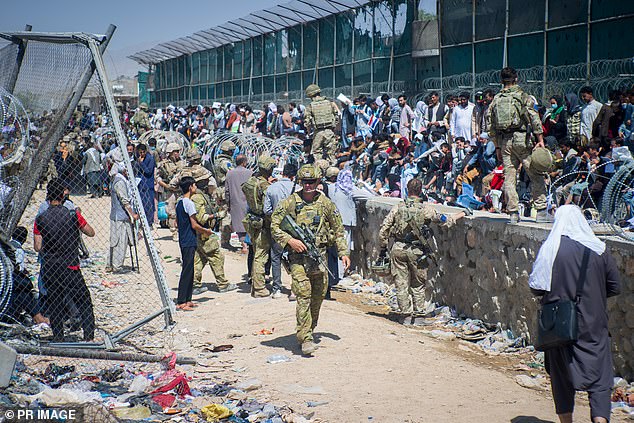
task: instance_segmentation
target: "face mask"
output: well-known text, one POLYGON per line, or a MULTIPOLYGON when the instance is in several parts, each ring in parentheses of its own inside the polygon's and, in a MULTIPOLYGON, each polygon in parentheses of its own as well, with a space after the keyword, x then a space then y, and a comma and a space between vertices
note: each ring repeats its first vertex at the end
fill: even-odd
POLYGON ((556 104, 551 104, 551 106, 553 109, 557 109, 558 105, 556 104))
POLYGON ((464 147, 464 149, 465 153, 469 153, 471 150, 471 146, 468 146, 464 147))

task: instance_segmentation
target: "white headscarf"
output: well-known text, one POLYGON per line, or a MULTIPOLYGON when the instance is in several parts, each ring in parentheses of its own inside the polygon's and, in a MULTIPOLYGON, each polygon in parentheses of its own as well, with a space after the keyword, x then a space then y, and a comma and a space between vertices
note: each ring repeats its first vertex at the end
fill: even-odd
POLYGON ((548 237, 539 250, 532 272, 529 278, 529 286, 534 289, 539 290, 550 291, 551 287, 553 264, 558 253, 561 237, 566 236, 573 240, 578 242, 601 256, 604 252, 606 247, 605 243, 598 239, 592 230, 584 217, 580 208, 575 205, 565 205, 558 208, 555 217, 553 226, 548 237))

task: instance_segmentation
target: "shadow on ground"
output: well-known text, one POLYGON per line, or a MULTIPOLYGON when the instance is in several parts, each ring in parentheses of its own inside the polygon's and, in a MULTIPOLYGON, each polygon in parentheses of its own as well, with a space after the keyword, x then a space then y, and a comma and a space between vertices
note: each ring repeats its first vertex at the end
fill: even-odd
POLYGON ((543 420, 534 416, 518 416, 511 419, 509 423, 556 423, 550 420, 543 420))
MULTIPOLYGON (((291 353, 295 355, 301 356, 301 348, 294 333, 286 335, 264 341, 261 342, 261 345, 276 348, 282 348, 291 353)), ((317 344, 324 338, 327 338, 338 342, 341 338, 337 335, 330 333, 326 333, 320 332, 314 334, 314 339, 317 344)))

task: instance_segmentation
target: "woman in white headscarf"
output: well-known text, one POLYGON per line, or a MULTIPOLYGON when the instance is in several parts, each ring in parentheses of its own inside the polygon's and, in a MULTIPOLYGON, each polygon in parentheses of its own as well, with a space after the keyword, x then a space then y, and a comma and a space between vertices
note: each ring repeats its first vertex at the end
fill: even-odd
POLYGON ((529 286, 539 295, 543 295, 541 303, 546 304, 563 300, 575 300, 578 282, 583 279, 583 289, 577 303, 578 339, 573 345, 550 349, 545 352, 545 367, 551 378, 551 384, 556 411, 562 423, 572 423, 572 414, 574 406, 575 391, 588 391, 592 422, 609 422, 611 406, 611 390, 613 383, 613 369, 608 328, 607 297, 620 294, 619 271, 604 242, 596 237, 577 205, 566 205, 557 209, 552 230, 540 249, 529 279, 529 286), (588 255, 586 268, 581 270, 584 254, 588 255))

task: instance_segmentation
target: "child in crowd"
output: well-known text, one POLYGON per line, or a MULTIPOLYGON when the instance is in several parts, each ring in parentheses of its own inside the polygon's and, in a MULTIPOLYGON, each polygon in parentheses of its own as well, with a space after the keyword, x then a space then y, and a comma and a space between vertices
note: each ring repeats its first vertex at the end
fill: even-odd
POLYGON ((182 178, 179 184, 183 194, 176 207, 176 213, 179 239, 179 243, 182 259, 182 269, 178 286, 177 309, 184 311, 193 311, 193 308, 197 306, 192 300, 194 275, 194 258, 197 245, 197 241, 196 232, 210 236, 212 231, 199 225, 195 218, 196 214, 195 206, 190 197, 196 193, 197 188, 194 178, 187 176, 182 178))
POLYGON ((13 272, 13 287, 9 304, 9 308, 7 315, 19 321, 22 313, 26 313, 31 316, 36 324, 44 323, 49 324, 49 320, 42 315, 38 299, 34 296, 33 291, 34 287, 25 265, 25 253, 22 247, 28 236, 28 231, 25 227, 19 226, 14 231, 12 235, 11 245, 14 249, 15 255, 15 264, 13 272))

